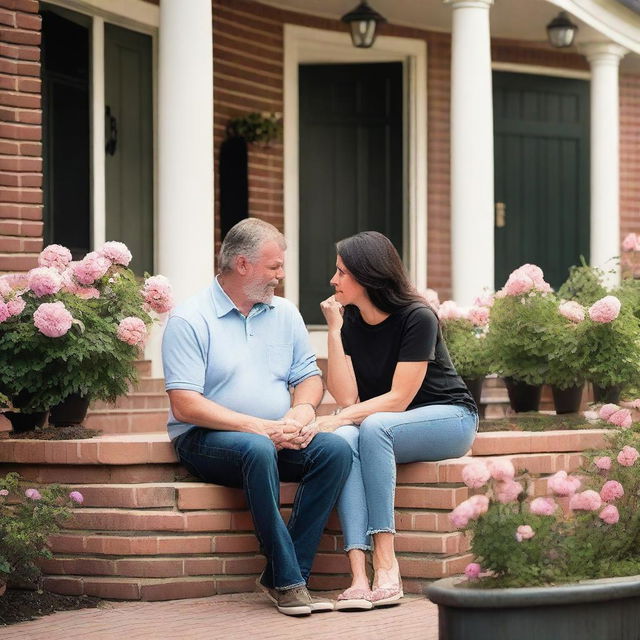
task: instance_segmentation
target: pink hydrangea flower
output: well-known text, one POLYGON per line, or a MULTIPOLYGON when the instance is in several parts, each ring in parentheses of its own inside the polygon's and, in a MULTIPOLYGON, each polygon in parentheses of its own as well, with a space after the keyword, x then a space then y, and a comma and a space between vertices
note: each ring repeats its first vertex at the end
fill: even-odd
POLYGON ((599 411, 598 416, 603 420, 608 420, 610 416, 617 412, 620 408, 618 405, 609 403, 602 406, 599 411))
POLYGON ((521 542, 524 540, 530 539, 535 536, 535 532, 530 525, 520 525, 517 529, 515 536, 517 541, 521 542))
POLYGON ((0 278, 0 299, 6 298, 11 295, 13 289, 5 278, 4 276, 0 278))
POLYGON ((84 500, 84 498, 82 494, 78 491, 73 491, 69 493, 69 498, 74 502, 78 504, 82 504, 84 500))
POLYGON ((42 497, 40 493, 37 489, 31 488, 30 488, 25 491, 25 496, 30 499, 35 500, 40 500, 42 497))
POLYGON ((640 251, 640 237, 634 233, 629 233, 624 239, 622 243, 622 250, 625 252, 640 251))
POLYGON ((11 317, 16 316, 21 314, 25 307, 26 303, 22 297, 16 296, 14 299, 10 300, 6 303, 7 308, 11 317))
POLYGON ((464 573, 469 580, 474 580, 478 578, 481 572, 481 566, 477 563, 470 563, 464 568, 464 573))
POLYGON ((634 465, 636 461, 640 455, 637 450, 633 447, 625 445, 622 450, 618 453, 617 460, 620 465, 629 467, 634 465))
POLYGON ((631 415, 630 409, 619 409, 619 410, 610 415, 607 422, 624 429, 630 428, 633 422, 631 415))
POLYGON ((115 241, 107 241, 97 252, 115 264, 126 266, 128 266, 132 258, 132 254, 124 243, 115 241))
POLYGON ((440 306, 440 302, 438 294, 436 290, 429 288, 419 291, 419 294, 424 298, 427 303, 433 310, 437 312, 440 306))
POLYGON ((462 478, 464 483, 471 488, 478 488, 484 486, 490 477, 490 473, 489 469, 485 463, 479 461, 477 462, 473 462, 465 466, 462 471, 462 478))
POLYGON ((484 326, 488 324, 489 318, 489 310, 487 307, 477 306, 472 306, 468 313, 468 317, 471 322, 476 326, 484 326))
POLYGON ((142 292, 145 303, 152 309, 158 313, 165 313, 171 310, 173 305, 172 290, 171 286, 167 278, 161 275, 157 275, 149 278, 145 281, 142 292))
POLYGON ((513 272, 509 277, 504 288, 506 295, 511 296, 518 296, 531 291, 535 286, 533 281, 530 277, 523 273, 513 272))
POLYGON ((608 480, 603 486, 600 491, 600 496, 604 502, 610 502, 619 498, 624 495, 624 489, 622 485, 618 482, 614 480, 608 480))
POLYGON ((38 267, 29 271, 28 278, 28 287, 32 290, 35 295, 39 297, 56 293, 62 288, 62 279, 60 273, 52 267, 38 267))
POLYGON ((72 326, 73 318, 62 302, 58 301, 53 303, 44 303, 39 306, 34 313, 34 324, 40 332, 49 337, 60 337, 66 334, 72 326))
POLYGON ((621 304, 619 299, 614 296, 606 296, 593 304, 589 309, 589 315, 592 321, 599 323, 609 323, 616 319, 620 312, 621 304))
POLYGON ((449 515, 450 522, 457 528, 465 528, 468 524, 469 520, 475 519, 476 515, 476 509, 467 499, 455 507, 449 515))
POLYGON ((0 322, 3 322, 8 319, 11 315, 8 305, 1 299, 0 300, 0 322))
POLYGON ((143 343, 147 335, 147 331, 145 323, 139 318, 130 316, 120 321, 117 332, 117 337, 122 341, 132 345, 137 345, 143 343))
POLYGON ((10 290, 28 289, 28 273, 21 273, 10 273, 0 277, 0 282, 2 282, 10 288, 10 290))
POLYGON ((509 460, 493 460, 489 462, 489 467, 492 478, 498 481, 502 481, 513 480, 515 473, 515 469, 513 463, 509 460))
POLYGON ((489 498, 485 495, 474 495, 466 500, 474 509, 474 519, 488 511, 489 503, 489 498))
POLYGON ((504 504, 511 502, 517 499, 518 495, 524 490, 520 483, 513 480, 507 480, 502 482, 497 482, 495 485, 495 494, 496 500, 504 504))
POLYGON ((596 421, 599 419, 599 415, 597 411, 589 410, 583 412, 583 414, 584 418, 591 422, 596 421))
POLYGON ((619 511, 615 505, 608 505, 600 512, 599 516, 605 523, 610 525, 615 524, 619 521, 619 511))
POLYGON ((631 407, 635 409, 640 409, 640 398, 636 398, 638 399, 634 399, 630 404, 631 407))
POLYGON ((446 321, 446 320, 463 318, 465 314, 464 310, 459 307, 454 300, 448 300, 441 303, 438 312, 438 316, 441 320, 446 321))
POLYGON ((0 492, 0 496, 5 496, 9 495, 9 491, 5 489, 1 489, 0 492))
POLYGON ((602 500, 600 496, 596 491, 590 490, 585 490, 585 491, 572 495, 569 504, 570 509, 575 510, 593 511, 599 509, 602 505, 602 500))
POLYGON ((43 249, 38 258, 38 264, 42 267, 50 267, 54 268, 59 272, 63 272, 71 261, 72 257, 71 252, 64 246, 57 244, 51 244, 43 249))
POLYGON ((560 304, 558 308, 560 314, 574 323, 579 323, 583 321, 585 317, 585 308, 577 302, 573 301, 567 301, 560 304))
POLYGON ((604 456, 594 459, 594 463, 598 469, 608 471, 611 467, 612 461, 609 456, 604 456))
POLYGON ((96 252, 89 252, 81 261, 70 264, 74 278, 81 284, 86 285, 91 285, 98 279, 105 275, 111 265, 111 261, 103 256, 96 252))
POLYGON ((485 293, 475 298, 473 302, 473 306, 477 306, 491 308, 494 303, 494 295, 489 293, 485 293))
POLYGON ((533 499, 529 506, 530 512, 536 515, 548 516, 553 515, 556 510, 558 506, 556 502, 552 498, 548 497, 540 497, 533 499))
POLYGON ((580 488, 581 482, 579 479, 568 475, 566 471, 561 470, 548 478, 547 486, 549 490, 558 495, 564 496, 568 496, 572 495, 580 488))

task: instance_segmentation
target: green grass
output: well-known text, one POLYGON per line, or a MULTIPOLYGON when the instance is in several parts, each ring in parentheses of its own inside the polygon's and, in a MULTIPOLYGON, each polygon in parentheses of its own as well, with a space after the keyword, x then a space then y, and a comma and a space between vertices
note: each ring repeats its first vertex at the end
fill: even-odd
POLYGON ((497 419, 480 419, 479 432, 514 431, 521 431, 540 432, 554 430, 573 430, 614 427, 602 421, 594 424, 589 422, 580 414, 552 415, 529 412, 497 419))

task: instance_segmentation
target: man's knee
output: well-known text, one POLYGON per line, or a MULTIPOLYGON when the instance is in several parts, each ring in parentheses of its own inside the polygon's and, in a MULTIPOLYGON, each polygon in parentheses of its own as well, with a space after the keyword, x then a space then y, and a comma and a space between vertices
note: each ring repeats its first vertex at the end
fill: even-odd
POLYGON ((350 468, 353 454, 350 444, 343 438, 333 433, 326 433, 322 434, 318 434, 317 439, 321 435, 323 456, 328 459, 333 463, 341 466, 344 468, 350 468))
POLYGON ((273 441, 268 437, 257 434, 250 434, 252 437, 247 440, 246 447, 243 453, 243 459, 251 461, 255 463, 277 463, 277 452, 273 441))

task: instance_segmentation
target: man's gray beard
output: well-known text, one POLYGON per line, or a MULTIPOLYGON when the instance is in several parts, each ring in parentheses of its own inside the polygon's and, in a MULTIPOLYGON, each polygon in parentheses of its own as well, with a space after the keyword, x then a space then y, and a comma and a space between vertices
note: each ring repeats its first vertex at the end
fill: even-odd
POLYGON ((248 299, 254 304, 259 303, 269 304, 272 300, 274 295, 274 288, 271 286, 258 283, 250 283, 244 286, 244 292, 248 299))

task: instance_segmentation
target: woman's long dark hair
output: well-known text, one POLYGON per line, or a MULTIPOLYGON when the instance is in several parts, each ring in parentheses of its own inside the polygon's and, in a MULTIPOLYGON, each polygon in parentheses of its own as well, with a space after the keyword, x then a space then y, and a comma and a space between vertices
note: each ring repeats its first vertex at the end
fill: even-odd
POLYGON ((391 241, 384 234, 374 231, 364 231, 340 241, 336 244, 337 252, 347 269, 360 285, 364 286, 372 303, 383 312, 393 313, 415 302, 427 303, 413 287, 398 253, 391 241))

